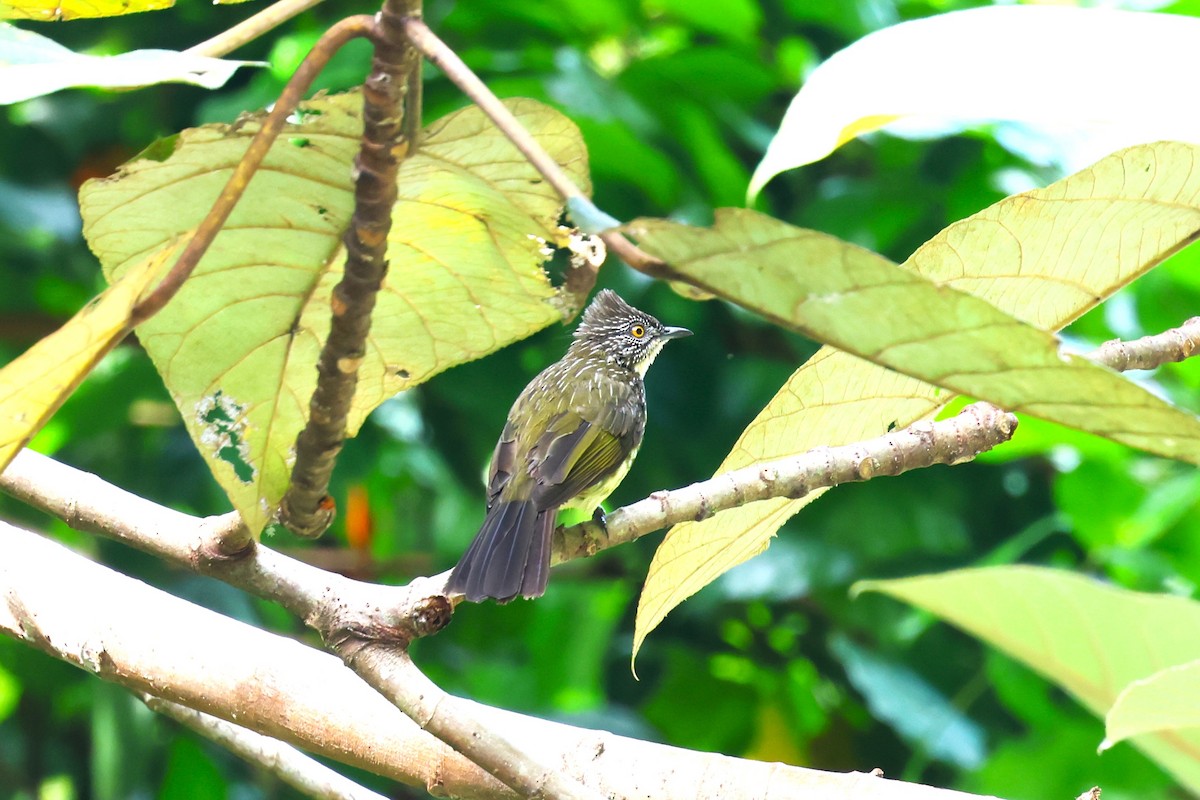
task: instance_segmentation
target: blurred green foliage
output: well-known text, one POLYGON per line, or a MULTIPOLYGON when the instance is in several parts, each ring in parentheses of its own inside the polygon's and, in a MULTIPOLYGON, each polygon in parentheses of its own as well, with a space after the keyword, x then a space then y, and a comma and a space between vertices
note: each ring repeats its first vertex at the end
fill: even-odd
MULTIPOLYGON (((1200 580, 1200 498, 1195 470, 1025 419, 1014 443, 973 464, 839 488, 789 522, 770 551, 732 572, 674 612, 647 642, 635 681, 628 666, 636 594, 657 537, 558 568, 546 598, 537 602, 463 608, 447 631, 415 648, 418 662, 448 690, 513 709, 684 746, 833 769, 882 769, 889 775, 1021 800, 1072 797, 1099 782, 1106 800, 1181 796, 1165 775, 1126 743, 1097 756, 1104 726, 1042 680, 968 637, 881 596, 848 597, 852 581, 1016 561, 1071 567, 1134 588, 1194 595, 1200 580)), ((598 205, 621 219, 653 214, 706 223, 715 206, 740 204, 749 175, 805 70, 866 32, 897 21, 972 5, 960 0, 640 0, 429 0, 430 23, 501 96, 529 96, 554 104, 579 123, 588 142, 598 205)), ((73 192, 86 177, 104 175, 158 137, 270 103, 319 32, 343 15, 372 12, 371 4, 331 0, 232 55, 270 61, 270 69, 241 72, 219 93, 175 85, 121 93, 70 91, 0 109, 0 362, 7 361, 78 309, 102 285, 97 264, 82 243, 73 192)), ((482 361, 457 368, 379 409, 341 458, 333 490, 344 513, 332 534, 313 546, 278 535, 271 544, 373 579, 396 582, 452 565, 483 517, 481 476, 512 397, 566 346, 568 329, 554 328, 482 361)), ((148 711, 122 691, 9 640, 0 640, 0 798, 288 798, 296 793, 148 711)), ((650 425, 639 461, 610 502, 617 505, 709 476, 743 427, 815 345, 719 302, 698 305, 611 262, 600 279, 639 306, 699 334, 662 356, 649 381, 650 425)), ((978 132, 927 143, 874 136, 769 184, 761 205, 781 219, 833 233, 900 260, 944 226, 1001 198, 1014 179, 1041 184, 1056 176, 978 132)), ((34 442, 37 448, 148 498, 200 515, 228 509, 143 352, 131 341, 110 356, 34 442)), ((143 580, 248 622, 307 637, 299 624, 276 608, 113 543, 82 536, 0 496, 0 515, 48 532, 143 580)), ((1070 328, 1070 342, 1082 346, 1177 325, 1200 306, 1199 255, 1188 250, 1070 328)), ((164 12, 38 28, 74 50, 112 52, 139 47, 187 48, 259 9, 186 3, 164 12)), ((1185 408, 1200 409, 1200 365, 1194 361, 1144 378, 1185 408)), ((362 79, 370 49, 356 44, 337 57, 318 85, 344 89, 362 79)), ((432 120, 465 102, 432 68, 427 73, 425 116, 432 120)), ((356 778, 395 796, 419 794, 358 774, 356 778)))

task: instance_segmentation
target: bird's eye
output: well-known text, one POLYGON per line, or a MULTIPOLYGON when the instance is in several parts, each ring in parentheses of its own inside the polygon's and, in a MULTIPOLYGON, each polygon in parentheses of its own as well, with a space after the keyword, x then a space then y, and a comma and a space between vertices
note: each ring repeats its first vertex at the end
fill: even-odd
POLYGON ((645 328, 641 325, 633 325, 629 331, 632 336, 639 339, 644 337, 646 333, 645 328))

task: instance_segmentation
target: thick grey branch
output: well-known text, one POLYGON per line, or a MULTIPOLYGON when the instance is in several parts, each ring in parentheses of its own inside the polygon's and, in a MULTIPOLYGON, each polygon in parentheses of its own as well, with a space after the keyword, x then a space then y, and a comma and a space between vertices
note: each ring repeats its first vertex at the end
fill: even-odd
MULTIPOLYGON (((59 544, 0 522, 0 631, 101 677, 141 693, 151 693, 327 757, 445 795, 479 798, 513 798, 513 792, 425 731, 350 672, 339 659, 288 638, 265 632, 169 595, 88 560, 59 544)), ((653 797, 737 800, 741 797, 853 798, 864 800, 979 800, 976 796, 876 778, 860 773, 838 774, 689 751, 535 719, 452 698, 484 725, 539 755, 539 761, 604 796, 615 798, 653 797)), ((379 669, 392 669, 381 649, 377 653, 379 669)), ((441 707, 425 708, 425 716, 442 714, 441 707)), ((396 677, 411 677, 401 668, 396 677)))

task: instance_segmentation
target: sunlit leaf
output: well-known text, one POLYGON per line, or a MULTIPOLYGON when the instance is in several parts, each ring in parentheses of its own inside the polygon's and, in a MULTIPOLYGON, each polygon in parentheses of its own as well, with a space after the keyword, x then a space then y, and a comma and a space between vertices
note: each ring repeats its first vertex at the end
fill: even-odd
POLYGON ((0 19, 24 19, 44 21, 69 20, 79 18, 107 17, 169 8, 174 4, 174 0, 0 0, 0 19))
POLYGON ((1106 716, 1106 737, 1101 749, 1106 749, 1121 741, 1150 732, 1160 732, 1168 737, 1181 736, 1200 743, 1200 659, 1163 669, 1149 676, 1132 682, 1119 694, 1106 716))
MULTIPOLYGON (((947 228, 916 251, 903 265, 943 286, 968 292, 1041 329, 1058 329, 1192 240, 1200 227, 1200 147, 1161 142, 1128 149, 1045 188, 1008 198, 947 228)), ((801 367, 747 428, 717 471, 723 472, 766 460, 794 456, 821 445, 841 445, 883 434, 936 412, 953 394, 827 346, 801 367)), ((797 500, 779 499, 738 507, 703 522, 678 524, 667 535, 656 554, 640 601, 635 643, 639 643, 671 609, 731 567, 763 551, 779 527, 820 493, 797 500)), ((810 256, 832 263, 865 257, 862 250, 826 237, 806 239, 814 249, 810 256)), ((882 315, 878 328, 887 329, 902 309, 882 315)), ((870 325, 862 341, 876 339, 880 333, 870 325)), ((930 309, 916 308, 907 312, 921 314, 930 309)), ((758 265, 742 274, 751 277, 758 265)))
MULTIPOLYGON (((1043 568, 1006 566, 961 570, 943 574, 894 580, 860 582, 855 591, 878 591, 927 610, 1015 658, 1059 685, 1095 714, 1104 717, 1128 685, 1200 658, 1200 603, 1185 598, 1128 591, 1062 571, 1043 568)), ((1143 732, 1130 740, 1193 791, 1200 791, 1200 763, 1193 754, 1200 748, 1200 728, 1143 732)), ((1177 706, 1196 705, 1187 699, 1196 695, 1194 688, 1184 695, 1176 695, 1177 706)))
POLYGON ((76 314, 72 319, 0 370, 0 471, 4 468, 48 420, 106 353, 124 338, 130 329, 130 314, 140 298, 178 249, 178 241, 173 241, 129 267, 115 283, 76 314))
POLYGON ((848 140, 899 121, 936 122, 1004 120, 1075 125, 1094 133, 1097 125, 1107 124, 1107 150, 1156 139, 1198 139, 1200 124, 1179 97, 1185 96, 1196 41, 1200 39, 1200 20, 1193 17, 1101 9, 1014 5, 971 9, 903 23, 873 33, 835 54, 813 72, 793 101, 748 187, 752 199, 775 174, 821 159, 848 140))
MULTIPOLYGON (((307 415, 318 353, 329 326, 331 289, 340 280, 344 254, 340 241, 353 209, 351 165, 361 134, 361 97, 353 94, 319 99, 307 104, 278 140, 225 227, 174 302, 137 331, 183 415, 192 436, 237 509, 256 531, 267 522, 286 488, 295 438, 307 415)), ((543 240, 552 239, 561 204, 553 191, 479 111, 468 108, 430 126, 417 153, 403 163, 388 256, 391 269, 378 301, 349 424, 351 434, 381 401, 456 364, 484 355, 560 319, 555 291, 543 269, 543 240)), ((111 277, 141 254, 159 248, 178 228, 195 224, 207 210, 259 126, 257 116, 233 126, 209 126, 185 131, 146 159, 127 164, 115 177, 86 184, 80 196, 86 237, 111 277)), ((576 128, 560 114, 530 101, 513 101, 510 108, 581 185, 587 185, 586 156, 576 128)))

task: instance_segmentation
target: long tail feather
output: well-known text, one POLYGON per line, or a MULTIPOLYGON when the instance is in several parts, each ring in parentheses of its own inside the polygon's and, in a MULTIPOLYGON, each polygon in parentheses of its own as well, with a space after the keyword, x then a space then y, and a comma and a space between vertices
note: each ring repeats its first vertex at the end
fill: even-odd
POLYGON ((520 594, 527 598, 542 596, 548 581, 550 541, 555 519, 555 509, 539 511, 531 500, 498 503, 492 507, 474 540, 453 571, 447 584, 447 591, 464 594, 469 601, 478 602, 490 598, 504 604, 520 594))

